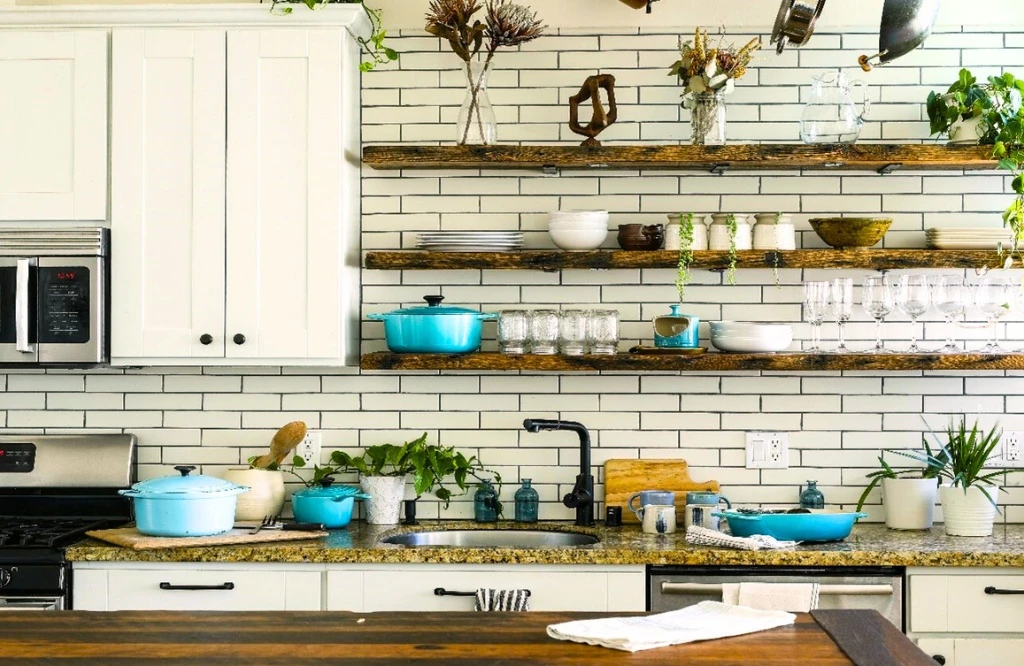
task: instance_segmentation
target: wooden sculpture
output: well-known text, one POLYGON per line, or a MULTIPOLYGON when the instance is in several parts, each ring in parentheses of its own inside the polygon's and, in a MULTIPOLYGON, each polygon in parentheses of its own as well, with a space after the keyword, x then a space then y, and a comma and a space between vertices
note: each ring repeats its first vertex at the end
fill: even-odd
POLYGON ((588 77, 577 95, 570 97, 570 115, 569 126, 574 133, 588 137, 581 145, 589 147, 602 145, 596 138, 602 131, 616 122, 617 118, 617 109, 614 91, 615 80, 614 76, 607 74, 588 77), (585 126, 579 124, 579 105, 592 100, 593 110, 592 120, 585 126), (608 109, 606 112, 599 93, 602 88, 606 91, 608 99, 608 109))

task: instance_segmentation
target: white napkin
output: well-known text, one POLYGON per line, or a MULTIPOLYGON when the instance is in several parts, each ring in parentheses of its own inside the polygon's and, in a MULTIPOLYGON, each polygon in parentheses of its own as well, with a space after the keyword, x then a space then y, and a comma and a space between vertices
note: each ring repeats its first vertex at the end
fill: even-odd
POLYGON ((818 583, 766 583, 744 583, 723 585, 723 603, 766 611, 807 612, 818 608, 820 589, 818 583))
POLYGON ((716 547, 726 547, 744 550, 757 551, 763 549, 771 550, 792 548, 800 543, 795 541, 779 541, 768 535, 754 535, 750 537, 738 537, 695 525, 691 525, 686 531, 686 542, 693 545, 700 545, 716 547))
POLYGON ((571 641, 632 652, 687 643, 741 635, 793 624, 797 616, 787 612, 757 610, 740 606, 732 606, 713 601, 706 601, 680 610, 647 616, 609 618, 575 621, 547 626, 547 634, 554 639, 571 641))

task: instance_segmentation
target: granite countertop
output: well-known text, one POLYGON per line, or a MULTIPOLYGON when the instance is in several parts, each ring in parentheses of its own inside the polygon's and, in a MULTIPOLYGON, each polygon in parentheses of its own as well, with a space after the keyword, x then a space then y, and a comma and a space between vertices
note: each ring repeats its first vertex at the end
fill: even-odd
POLYGON ((380 538, 398 533, 445 528, 495 528, 466 521, 425 521, 416 527, 377 526, 356 522, 321 539, 240 546, 197 547, 139 551, 114 546, 90 539, 77 543, 66 550, 69 561, 148 562, 347 563, 370 564, 395 563, 541 564, 660 565, 755 565, 1024 567, 1024 525, 997 526, 991 538, 946 537, 941 527, 922 532, 889 531, 884 525, 866 524, 856 526, 850 537, 843 542, 800 546, 791 550, 754 552, 686 545, 683 533, 663 536, 643 534, 636 525, 619 528, 578 528, 569 523, 544 523, 521 526, 507 521, 497 524, 500 529, 543 528, 594 534, 602 540, 592 546, 516 549, 445 548, 441 547, 415 548, 379 543, 380 538))

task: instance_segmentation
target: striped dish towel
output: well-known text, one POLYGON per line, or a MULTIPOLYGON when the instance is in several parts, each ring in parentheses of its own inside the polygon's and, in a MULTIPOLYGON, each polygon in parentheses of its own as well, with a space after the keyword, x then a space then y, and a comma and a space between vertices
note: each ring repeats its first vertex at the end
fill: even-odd
POLYGON ((529 610, 529 599, 532 593, 527 589, 499 590, 482 588, 477 590, 475 600, 475 612, 521 612, 529 610))
POLYGON ((792 541, 779 541, 768 535, 755 535, 751 537, 738 537, 695 525, 691 525, 686 531, 686 540, 687 544, 719 547, 723 547, 755 551, 764 549, 771 550, 790 548, 796 546, 800 542, 792 541))

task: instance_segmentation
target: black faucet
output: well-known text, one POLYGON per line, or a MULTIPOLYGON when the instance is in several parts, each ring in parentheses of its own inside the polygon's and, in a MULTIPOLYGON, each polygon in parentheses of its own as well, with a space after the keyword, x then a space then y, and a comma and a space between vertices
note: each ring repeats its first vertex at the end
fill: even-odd
POLYGON ((569 430, 577 433, 580 440, 580 472, 576 478, 576 482, 571 492, 563 497, 563 503, 566 507, 575 509, 576 513, 575 526, 591 526, 595 525, 594 516, 594 478, 591 472, 591 441, 588 429, 579 422, 542 419, 525 419, 523 425, 528 432, 537 433, 543 430, 569 430))

